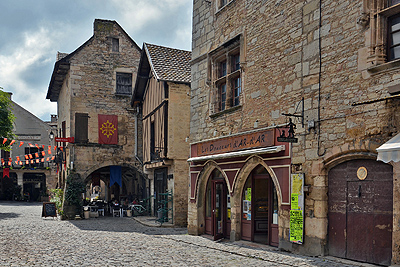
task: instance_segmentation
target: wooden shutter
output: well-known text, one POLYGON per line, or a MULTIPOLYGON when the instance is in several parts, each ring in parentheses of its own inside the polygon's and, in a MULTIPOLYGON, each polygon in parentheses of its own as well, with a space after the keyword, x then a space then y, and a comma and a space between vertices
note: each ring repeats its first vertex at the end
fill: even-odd
POLYGON ((78 143, 88 143, 88 119, 89 117, 87 113, 76 113, 75 116, 75 142, 78 143))

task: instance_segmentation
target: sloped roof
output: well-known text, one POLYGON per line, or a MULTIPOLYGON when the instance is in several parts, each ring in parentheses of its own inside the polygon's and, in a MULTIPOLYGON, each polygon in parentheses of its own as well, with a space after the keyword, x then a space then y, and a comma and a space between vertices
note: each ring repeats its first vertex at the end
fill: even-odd
POLYGON ((191 68, 189 63, 191 59, 191 52, 183 50, 176 49, 145 43, 144 44, 144 48, 148 56, 151 67, 154 73, 158 80, 165 81, 169 81, 187 83, 191 83, 191 68))
POLYGON ((132 106, 135 101, 140 101, 143 99, 144 93, 148 79, 153 76, 159 81, 165 81, 179 83, 190 84, 191 80, 191 68, 189 63, 191 59, 191 52, 183 50, 176 49, 145 43, 143 45, 137 76, 136 83, 133 92, 131 103, 132 106))

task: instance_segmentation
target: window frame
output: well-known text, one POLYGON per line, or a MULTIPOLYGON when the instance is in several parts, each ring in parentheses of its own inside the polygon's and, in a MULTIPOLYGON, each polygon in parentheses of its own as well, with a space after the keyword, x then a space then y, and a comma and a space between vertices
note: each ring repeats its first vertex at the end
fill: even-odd
POLYGON ((119 38, 111 37, 111 52, 117 53, 120 52, 119 38))
POLYGON ((133 76, 131 72, 116 71, 115 82, 115 93, 116 95, 125 96, 131 96, 132 94, 133 89, 132 84, 133 86, 133 76), (129 76, 130 78, 130 85, 126 84, 128 85, 119 84, 119 76, 129 76), (124 90, 119 90, 120 86, 130 86, 130 88, 129 93, 125 93, 124 90))
POLYGON ((398 34, 400 34, 400 17, 400 13, 393 16, 387 18, 387 24, 388 28, 387 30, 388 34, 387 39, 387 61, 389 62, 400 59, 400 55, 397 57, 391 55, 394 54, 393 48, 400 48, 400 41, 396 42, 398 43, 393 43, 393 35, 397 33, 398 34), (398 29, 393 31, 391 27, 395 25, 399 26, 398 27, 398 29), (399 20, 398 23, 394 24, 391 22, 396 19, 398 19, 399 20))
POLYGON ((210 100, 210 116, 218 115, 218 114, 236 110, 241 107, 244 99, 243 94, 243 75, 242 70, 243 54, 242 49, 243 47, 241 35, 235 37, 209 53, 209 72, 208 72, 211 88, 212 88, 210 100))

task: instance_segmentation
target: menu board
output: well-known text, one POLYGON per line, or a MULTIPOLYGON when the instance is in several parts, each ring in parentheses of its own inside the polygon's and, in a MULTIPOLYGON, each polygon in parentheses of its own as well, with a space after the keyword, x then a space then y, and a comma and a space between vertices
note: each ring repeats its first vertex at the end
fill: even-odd
POLYGON ((57 217, 56 208, 56 206, 54 202, 45 202, 43 203, 42 212, 42 217, 57 217))
POLYGON ((303 244, 303 236, 304 228, 303 224, 304 218, 304 173, 297 173, 295 174, 291 174, 291 199, 290 222, 290 241, 294 243, 303 244))

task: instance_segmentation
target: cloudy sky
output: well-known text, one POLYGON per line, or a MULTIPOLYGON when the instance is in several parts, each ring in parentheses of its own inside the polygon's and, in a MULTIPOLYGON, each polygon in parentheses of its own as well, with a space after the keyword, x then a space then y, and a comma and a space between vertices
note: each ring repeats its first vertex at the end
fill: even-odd
POLYGON ((4 91, 13 93, 12 100, 45 121, 50 120, 50 114, 56 114, 56 104, 45 99, 55 60, 57 51, 68 53, 72 52, 92 36, 93 32, 93 23, 96 18, 114 20, 118 22, 121 26, 140 47, 145 42, 187 50, 191 50, 191 23, 192 1, 188 0, 70 0, 66 1, 56 0, 0 0, 0 86, 4 91))

